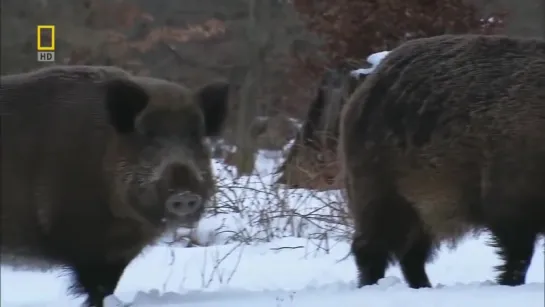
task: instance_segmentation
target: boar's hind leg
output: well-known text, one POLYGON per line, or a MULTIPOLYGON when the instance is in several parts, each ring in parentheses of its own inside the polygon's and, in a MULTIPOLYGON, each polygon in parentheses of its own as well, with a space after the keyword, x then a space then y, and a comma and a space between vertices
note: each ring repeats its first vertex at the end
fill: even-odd
POLYGON ((358 287, 376 284, 378 280, 384 277, 388 262, 389 255, 386 249, 368 241, 369 236, 363 234, 357 230, 353 237, 351 248, 351 252, 353 253, 358 272, 358 287))
POLYGON ((431 287, 431 284, 425 270, 425 265, 432 253, 432 242, 430 236, 422 230, 418 233, 417 238, 410 238, 413 240, 404 253, 398 255, 401 269, 405 279, 411 288, 418 288, 431 287))
POLYGON ((497 281, 500 285, 504 285, 515 286, 524 284, 533 254, 537 237, 537 231, 533 231, 524 225, 505 225, 499 226, 494 226, 490 227, 493 237, 492 245, 498 249, 498 254, 503 263, 495 268, 500 272, 497 281))
POLYGON ((73 289, 77 294, 87 294, 86 306, 103 307, 103 301, 106 296, 113 294, 120 278, 129 262, 122 260, 115 262, 98 261, 75 264, 72 267, 74 275, 75 281, 73 289))
POLYGON ((517 286, 525 283, 526 275, 532 259, 539 230, 541 214, 533 210, 542 206, 541 199, 534 196, 541 194, 540 178, 542 174, 535 171, 528 171, 527 167, 519 168, 509 160, 497 159, 494 164, 490 167, 489 174, 490 181, 484 195, 483 202, 483 215, 488 229, 492 234, 491 246, 495 247, 502 264, 496 267, 498 273, 497 282, 502 285, 517 286))
POLYGON ((388 264, 391 260, 398 259, 407 282, 411 288, 431 287, 424 266, 432 252, 431 242, 426 233, 420 230, 418 238, 408 238, 409 234, 414 235, 416 229, 420 229, 420 223, 416 212, 411 205, 405 199, 390 191, 385 191, 374 196, 364 195, 362 191, 375 194, 369 191, 381 191, 375 187, 366 187, 355 183, 348 190, 348 196, 351 208, 355 209, 356 227, 352 245, 352 249, 359 275, 358 287, 375 284, 384 277, 388 264), (408 247, 408 242, 413 242, 408 247))

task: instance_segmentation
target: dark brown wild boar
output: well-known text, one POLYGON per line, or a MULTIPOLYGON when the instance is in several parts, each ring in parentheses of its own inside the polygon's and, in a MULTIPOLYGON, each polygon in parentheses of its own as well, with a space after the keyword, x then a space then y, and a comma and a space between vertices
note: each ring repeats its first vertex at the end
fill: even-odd
POLYGON ((314 99, 310 104, 302 126, 296 135, 293 145, 289 148, 284 161, 274 172, 279 175, 276 184, 282 184, 289 188, 297 188, 321 190, 339 189, 339 165, 336 153, 338 144, 339 133, 338 128, 340 117, 340 110, 357 85, 365 79, 365 75, 353 76, 345 69, 327 71, 324 75, 318 88, 314 99))
POLYGON ((191 226, 199 220, 215 188, 208 149, 205 145, 205 137, 219 135, 227 112, 227 83, 212 83, 195 92, 176 84, 158 79, 133 76, 118 68, 93 66, 56 66, 28 73, 2 76, 0 95, 2 122, 1 242, 3 263, 31 268, 60 266, 68 268, 74 275, 73 289, 75 294, 87 294, 87 306, 102 306, 105 296, 112 294, 126 266, 148 245, 169 229, 179 226, 191 226))
POLYGON ((520 285, 524 283, 533 254, 537 237, 545 233, 545 40, 511 38, 502 36, 446 35, 409 41, 393 50, 350 98, 342 112, 339 152, 347 189, 348 205, 355 220, 355 231, 352 248, 359 274, 359 286, 372 285, 382 278, 389 263, 397 260, 409 286, 415 288, 431 286, 424 266, 442 242, 454 244, 466 234, 489 230, 502 262, 497 280, 500 285, 520 285))

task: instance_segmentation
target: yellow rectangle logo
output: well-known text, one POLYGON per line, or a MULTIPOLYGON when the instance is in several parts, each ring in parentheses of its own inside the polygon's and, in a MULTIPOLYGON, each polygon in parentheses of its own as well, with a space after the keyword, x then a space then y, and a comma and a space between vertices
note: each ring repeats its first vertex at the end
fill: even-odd
POLYGON ((37 50, 40 51, 55 51, 55 26, 53 25, 38 25, 37 28, 37 50), (50 37, 51 41, 50 42, 44 41, 42 40, 43 36, 46 36, 48 31, 51 31, 50 37))

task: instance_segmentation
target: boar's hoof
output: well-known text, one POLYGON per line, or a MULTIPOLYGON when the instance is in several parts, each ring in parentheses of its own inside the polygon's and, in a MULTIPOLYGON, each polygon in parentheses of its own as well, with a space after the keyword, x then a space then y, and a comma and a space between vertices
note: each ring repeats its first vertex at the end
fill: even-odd
POLYGON ((174 214, 179 216, 183 216, 188 215, 200 210, 203 205, 202 197, 196 194, 189 192, 183 192, 172 195, 167 199, 166 204, 166 209, 170 212, 174 214))
POLYGON ((87 294, 87 299, 83 305, 84 307, 104 307, 104 298, 114 293, 120 278, 129 262, 129 260, 121 260, 113 262, 103 261, 98 260, 90 261, 79 261, 71 266, 74 276, 74 282, 71 288, 74 294, 87 294))

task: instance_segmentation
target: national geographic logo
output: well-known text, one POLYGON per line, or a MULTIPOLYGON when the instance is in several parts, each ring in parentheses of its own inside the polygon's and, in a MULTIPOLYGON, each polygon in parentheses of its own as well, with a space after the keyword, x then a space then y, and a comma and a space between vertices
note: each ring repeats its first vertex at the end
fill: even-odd
POLYGON ((40 62, 55 62, 55 25, 37 25, 37 60, 40 62))

